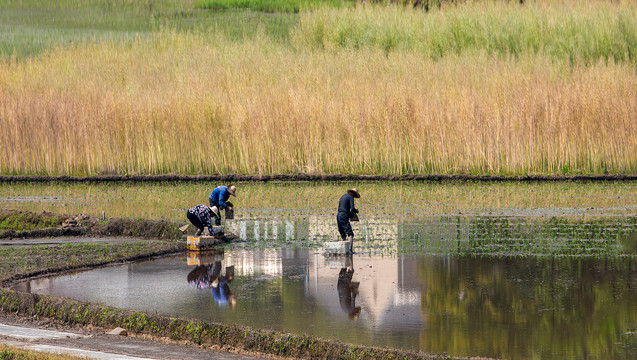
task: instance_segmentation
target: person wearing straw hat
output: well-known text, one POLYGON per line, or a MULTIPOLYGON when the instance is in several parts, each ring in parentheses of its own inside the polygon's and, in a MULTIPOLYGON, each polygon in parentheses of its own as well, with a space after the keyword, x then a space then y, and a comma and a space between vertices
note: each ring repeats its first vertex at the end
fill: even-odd
POLYGON ((213 190, 209 197, 209 204, 213 211, 215 219, 215 225, 217 226, 221 225, 221 220, 220 211, 226 208, 232 212, 233 206, 228 200, 231 195, 236 197, 236 188, 233 184, 229 186, 219 186, 213 190))
POLYGON ((350 252, 353 252, 353 238, 354 236, 350 221, 358 221, 357 215, 358 211, 355 207, 354 202, 354 198, 360 198, 360 194, 356 188, 347 189, 347 193, 342 196, 339 201, 337 216, 337 220, 338 230, 343 241, 347 239, 350 243, 350 252))

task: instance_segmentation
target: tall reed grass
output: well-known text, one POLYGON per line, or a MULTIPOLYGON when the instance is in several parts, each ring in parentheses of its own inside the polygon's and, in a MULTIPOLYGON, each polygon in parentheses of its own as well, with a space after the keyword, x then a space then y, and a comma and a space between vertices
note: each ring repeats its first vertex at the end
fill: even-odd
POLYGON ((252 12, 232 11, 219 12, 198 9, 194 8, 195 0, 146 0, 140 1, 118 0, 59 0, 53 1, 29 0, 2 0, 0 4, 0 58, 11 58, 19 60, 39 55, 54 47, 66 47, 84 43, 92 43, 100 41, 119 41, 124 48, 135 37, 148 35, 166 28, 182 31, 197 31, 203 29, 225 34, 229 38, 237 40, 252 36, 259 31, 264 32, 274 39, 287 39, 289 35, 289 28, 298 22, 298 14, 269 14, 252 12))
MULTIPOLYGON (((417 174, 428 173, 516 174, 631 173, 637 172, 637 75, 631 55, 590 57, 561 57, 546 51, 495 52, 487 51, 447 51, 437 58, 406 48, 314 46, 306 42, 300 29, 290 47, 261 34, 238 42, 207 32, 188 33, 166 30, 147 37, 138 37, 123 46, 121 42, 105 40, 51 51, 40 58, 0 63, 0 174, 188 174, 231 173, 263 174, 304 172, 309 173, 417 174)), ((472 17, 475 7, 457 8, 452 16, 472 17)), ((413 16, 388 7, 387 13, 398 15, 398 24, 413 16)), ((354 11, 371 15, 382 13, 375 8, 354 11)), ((632 4, 619 6, 618 11, 635 11, 632 4)), ((445 21, 441 11, 431 18, 445 21)), ((583 37, 580 31, 564 39, 583 37)), ((332 13, 317 11, 318 18, 332 13)))
POLYGON ((393 6, 361 6, 343 9, 324 7, 310 13, 302 13, 299 26, 293 30, 293 37, 299 46, 321 49, 358 48, 375 48, 387 51, 404 50, 416 52, 435 59, 450 55, 471 52, 483 52, 507 57, 525 54, 542 54, 557 59, 567 59, 573 63, 578 62, 594 63, 601 59, 611 59, 617 62, 637 63, 637 3, 627 1, 618 3, 598 1, 566 0, 562 1, 527 1, 524 6, 502 1, 487 1, 471 2, 462 6, 444 6, 440 10, 425 14, 407 7, 393 6))

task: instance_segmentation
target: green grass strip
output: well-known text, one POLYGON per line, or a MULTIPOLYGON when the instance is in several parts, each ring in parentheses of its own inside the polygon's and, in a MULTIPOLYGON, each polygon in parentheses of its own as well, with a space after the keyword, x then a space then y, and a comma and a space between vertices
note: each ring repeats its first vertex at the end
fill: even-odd
POLYGON ((195 8, 204 9, 220 10, 237 9, 249 9, 254 11, 270 13, 298 13, 302 10, 321 7, 332 7, 339 8, 343 6, 344 2, 340 0, 200 0, 195 3, 195 8))

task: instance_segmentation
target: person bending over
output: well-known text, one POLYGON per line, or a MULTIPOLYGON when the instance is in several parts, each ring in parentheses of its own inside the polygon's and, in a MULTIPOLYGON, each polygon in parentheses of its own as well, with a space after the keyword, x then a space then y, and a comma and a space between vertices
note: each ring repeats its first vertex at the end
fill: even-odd
POLYGON ((232 212, 232 204, 228 200, 231 195, 236 197, 236 188, 233 184, 229 186, 219 186, 212 191, 209 197, 209 203, 211 208, 216 207, 217 211, 212 212, 215 219, 215 225, 217 226, 221 225, 221 217, 219 213, 227 207, 232 212))
POLYGON ((357 219, 358 209, 355 208, 354 202, 354 198, 360 198, 360 194, 356 188, 354 188, 347 190, 347 193, 342 196, 339 201, 337 216, 337 220, 338 230, 343 241, 350 241, 350 252, 353 253, 353 240, 354 234, 350 223, 350 219, 357 219))
POLYGON ((201 204, 189 209, 186 214, 189 221, 198 229, 195 236, 198 236, 202 234, 205 227, 208 227, 210 235, 213 235, 212 217, 214 217, 212 209, 204 204, 201 204))

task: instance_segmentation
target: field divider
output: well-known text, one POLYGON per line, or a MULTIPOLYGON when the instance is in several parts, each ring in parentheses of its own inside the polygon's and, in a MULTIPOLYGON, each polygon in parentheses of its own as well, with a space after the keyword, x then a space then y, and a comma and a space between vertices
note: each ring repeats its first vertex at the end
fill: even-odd
POLYGON ((229 174, 225 175, 117 175, 80 177, 68 176, 0 176, 0 183, 15 183, 34 182, 38 183, 57 182, 89 183, 144 182, 224 182, 232 181, 239 182, 297 181, 415 181, 432 182, 455 181, 483 181, 487 182, 532 181, 631 181, 637 180, 637 174, 576 175, 534 175, 512 176, 451 174, 447 175, 369 175, 347 174, 328 174, 324 175, 314 174, 251 175, 250 175, 229 174))

